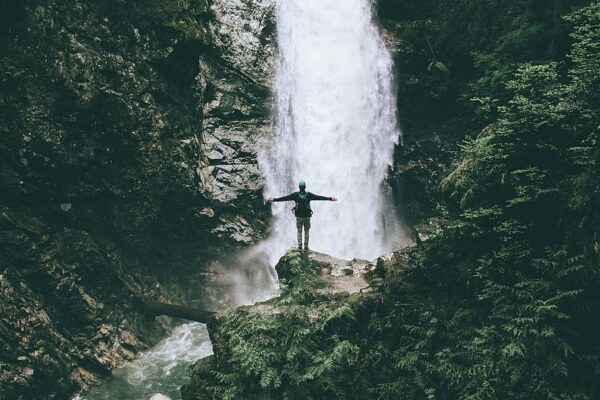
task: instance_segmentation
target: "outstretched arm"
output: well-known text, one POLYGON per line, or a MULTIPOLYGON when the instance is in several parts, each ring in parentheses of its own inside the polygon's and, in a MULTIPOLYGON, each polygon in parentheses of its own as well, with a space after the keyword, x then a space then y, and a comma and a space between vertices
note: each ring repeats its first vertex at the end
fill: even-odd
POLYGON ((310 200, 322 200, 333 201, 337 201, 337 199, 335 196, 327 197, 329 196, 324 196, 316 195, 311 193, 310 196, 310 200))
POLYGON ((268 198, 266 199, 267 203, 276 202, 281 202, 286 201, 295 200, 296 194, 297 193, 293 193, 291 194, 277 198, 268 198))

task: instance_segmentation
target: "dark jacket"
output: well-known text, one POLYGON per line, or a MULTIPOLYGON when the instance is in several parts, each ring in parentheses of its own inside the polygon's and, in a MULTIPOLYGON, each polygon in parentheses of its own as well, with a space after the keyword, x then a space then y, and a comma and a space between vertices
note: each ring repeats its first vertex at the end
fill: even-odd
POLYGON ((306 218, 312 216, 312 211, 310 207, 310 201, 315 200, 327 200, 332 201, 332 197, 328 197, 324 196, 316 195, 310 192, 302 192, 298 191, 285 196, 273 199, 274 202, 291 201, 295 201, 297 205, 293 208, 295 216, 299 218, 306 218))

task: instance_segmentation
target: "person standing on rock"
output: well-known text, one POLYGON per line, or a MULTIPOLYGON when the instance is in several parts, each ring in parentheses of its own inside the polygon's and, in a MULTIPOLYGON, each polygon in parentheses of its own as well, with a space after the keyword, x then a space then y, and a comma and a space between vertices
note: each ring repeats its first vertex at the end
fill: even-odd
POLYGON ((310 223, 310 219, 313 212, 310 206, 310 201, 315 200, 320 200, 337 201, 335 196, 328 197, 324 196, 316 195, 310 192, 306 192, 306 184, 304 181, 300 181, 299 186, 300 191, 278 198, 266 198, 267 203, 289 201, 295 201, 295 207, 292 209, 296 217, 298 248, 298 250, 302 250, 302 232, 304 228, 304 251, 308 251, 310 223))

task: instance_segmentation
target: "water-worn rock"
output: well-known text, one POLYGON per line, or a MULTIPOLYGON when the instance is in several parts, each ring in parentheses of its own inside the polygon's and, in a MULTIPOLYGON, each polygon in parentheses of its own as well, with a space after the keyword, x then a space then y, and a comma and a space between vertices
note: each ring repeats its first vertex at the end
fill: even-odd
MULTIPOLYGON (((25 399, 50 398, 55 395, 64 396, 78 388, 95 382, 123 360, 131 359, 138 350, 146 348, 164 334, 165 328, 137 311, 133 296, 156 295, 148 290, 156 281, 148 270, 140 266, 136 268, 123 262, 126 257, 111 242, 93 237, 83 230, 71 228, 55 230, 46 221, 13 212, 5 207, 0 207, 0 317, 0 340, 3 350, 0 354, 0 399, 25 399)), ((167 295, 177 299, 178 291, 168 288, 167 295)))
MULTIPOLYGON (((369 288, 369 284, 364 276, 375 267, 370 261, 358 259, 348 260, 339 259, 326 254, 310 251, 308 257, 312 265, 319 270, 319 275, 325 284, 324 287, 318 290, 324 293, 346 293, 350 294, 359 293, 369 288)), ((278 272, 279 273, 282 267, 280 266, 278 272)))
POLYGON ((235 69, 243 72, 247 79, 267 88, 271 81, 274 64, 273 54, 275 50, 275 0, 221 0, 212 2, 210 9, 214 16, 210 21, 208 29, 211 34, 213 44, 220 49, 220 56, 235 69))
POLYGON ((200 148, 202 156, 198 166, 202 193, 217 203, 218 208, 224 212, 231 210, 245 216, 235 221, 227 217, 219 218, 217 227, 211 231, 221 235, 227 232, 232 240, 246 244, 257 240, 265 227, 255 220, 264 217, 262 195, 263 181, 259 171, 257 157, 260 140, 267 137, 271 126, 270 115, 271 106, 270 83, 273 72, 274 48, 274 1, 222 0, 213 3, 210 8, 214 16, 208 23, 211 50, 200 55, 200 91, 203 101, 203 125, 200 148))

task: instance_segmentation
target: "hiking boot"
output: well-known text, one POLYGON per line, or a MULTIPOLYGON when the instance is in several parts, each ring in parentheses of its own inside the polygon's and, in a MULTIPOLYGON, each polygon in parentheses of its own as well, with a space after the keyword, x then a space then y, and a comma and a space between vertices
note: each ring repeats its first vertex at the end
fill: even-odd
POLYGON ((309 250, 308 246, 304 246, 304 247, 303 251, 306 252, 310 251, 309 250))
POLYGON ((299 251, 302 251, 303 249, 302 245, 300 243, 297 247, 298 252, 299 251))

